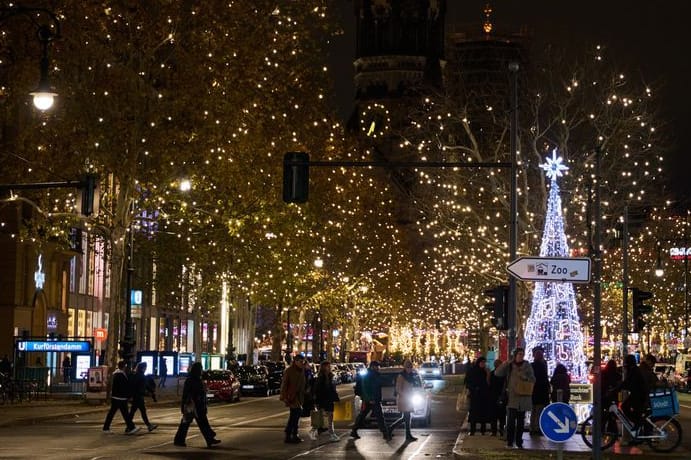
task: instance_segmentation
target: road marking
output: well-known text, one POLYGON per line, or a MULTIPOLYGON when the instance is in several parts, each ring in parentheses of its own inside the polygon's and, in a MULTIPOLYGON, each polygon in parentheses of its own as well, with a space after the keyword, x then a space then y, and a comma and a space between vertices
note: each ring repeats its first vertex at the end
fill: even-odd
POLYGON ((408 458, 409 459, 411 459, 418 455, 431 438, 431 436, 426 436, 426 438, 418 447, 408 458))

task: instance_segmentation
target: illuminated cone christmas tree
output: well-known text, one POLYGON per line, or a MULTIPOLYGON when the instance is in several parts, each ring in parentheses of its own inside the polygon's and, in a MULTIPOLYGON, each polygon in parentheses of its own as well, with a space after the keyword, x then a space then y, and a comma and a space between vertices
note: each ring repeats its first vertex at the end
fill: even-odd
MULTIPOLYGON (((566 366, 573 382, 587 382, 586 360, 583 348, 584 342, 577 310, 577 304, 572 283, 566 282, 536 282, 533 294, 531 312, 525 328, 525 339, 528 357, 532 348, 539 345, 544 348, 550 377, 557 363, 561 363, 566 366)), ((562 172, 568 169, 562 162, 562 157, 557 157, 556 148, 541 168, 545 169, 547 176, 551 181, 543 236, 540 251, 540 257, 569 257, 569 250, 564 229, 564 221, 557 178, 562 176, 562 172)))

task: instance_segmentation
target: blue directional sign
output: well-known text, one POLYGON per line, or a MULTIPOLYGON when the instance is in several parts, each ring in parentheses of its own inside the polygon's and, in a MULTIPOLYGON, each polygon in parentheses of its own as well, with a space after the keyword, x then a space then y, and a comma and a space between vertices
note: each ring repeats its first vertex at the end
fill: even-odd
POLYGON ((16 342, 17 351, 34 352, 91 352, 91 343, 87 341, 27 341, 21 340, 16 342))
POLYGON ((539 422, 542 433, 550 440, 554 442, 565 442, 573 436, 577 428, 577 417, 573 409, 568 405, 564 403, 552 403, 543 409, 539 422))

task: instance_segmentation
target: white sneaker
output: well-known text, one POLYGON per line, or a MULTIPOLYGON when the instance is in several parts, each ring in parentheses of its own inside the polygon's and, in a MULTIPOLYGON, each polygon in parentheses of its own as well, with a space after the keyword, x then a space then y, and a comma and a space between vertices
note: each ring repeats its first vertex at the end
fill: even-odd
POLYGON ((339 436, 334 433, 333 432, 330 436, 330 441, 332 442, 336 442, 340 441, 340 440, 339 436))
POLYGON ((318 438, 318 431, 315 429, 313 429, 309 431, 309 434, 308 434, 311 440, 317 440, 318 438))
POLYGON ((101 431, 103 432, 101 433, 105 434, 109 434, 110 435, 115 433, 111 430, 109 429, 105 429, 101 431))
POLYGON ((132 435, 140 431, 141 428, 139 427, 134 427, 134 428, 130 430, 126 430, 125 433, 125 434, 130 435, 132 435))

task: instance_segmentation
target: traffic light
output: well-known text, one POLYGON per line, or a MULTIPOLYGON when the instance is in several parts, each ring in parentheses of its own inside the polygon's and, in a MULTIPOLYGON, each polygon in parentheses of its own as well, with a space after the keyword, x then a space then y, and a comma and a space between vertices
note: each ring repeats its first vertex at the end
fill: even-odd
POLYGON ((639 332, 645 327, 646 323, 642 316, 652 312, 652 306, 643 303, 654 296, 651 292, 641 290, 637 288, 632 288, 633 312, 633 328, 632 332, 639 332))
POLYGON ((302 152, 288 152, 284 155, 283 182, 283 201, 287 203, 304 203, 308 200, 309 184, 309 154, 302 152))
POLYGON ((94 174, 86 174, 82 180, 81 187, 81 214, 87 217, 94 213, 95 202, 95 190, 97 187, 98 177, 94 174))
POLYGON ((484 291, 484 295, 490 297, 491 301, 485 305, 492 313, 492 324, 499 330, 508 330, 508 298, 509 286, 504 285, 500 285, 484 291))

